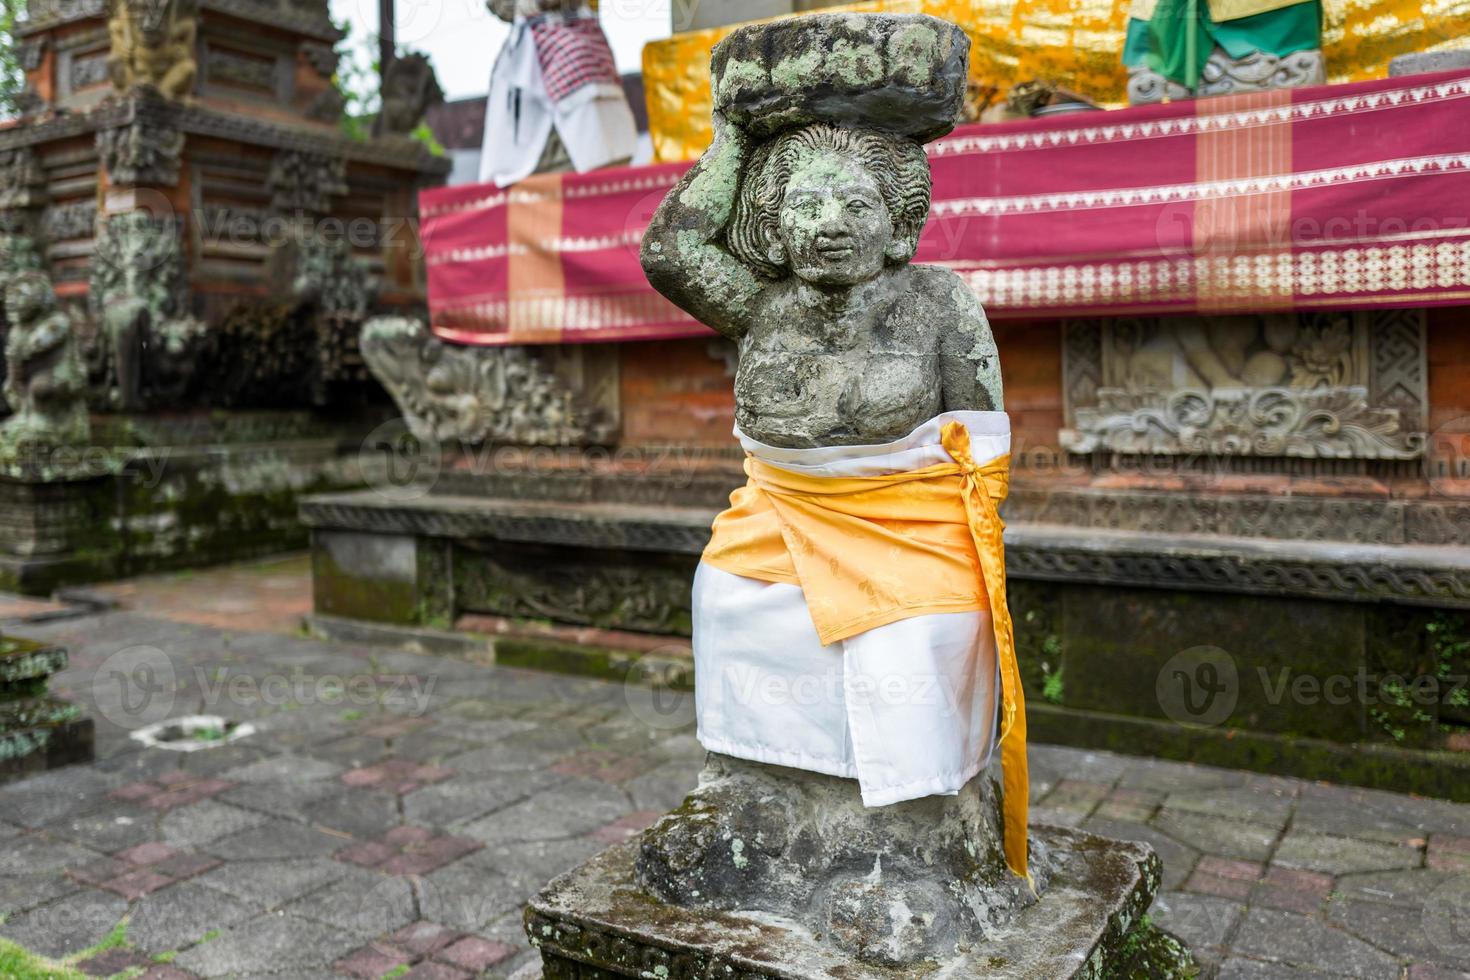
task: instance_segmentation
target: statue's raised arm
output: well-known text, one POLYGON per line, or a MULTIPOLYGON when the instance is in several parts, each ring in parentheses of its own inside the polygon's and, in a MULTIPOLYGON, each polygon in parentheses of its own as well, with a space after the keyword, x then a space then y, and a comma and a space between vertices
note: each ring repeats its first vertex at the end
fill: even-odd
POLYGON ((735 207, 746 156, 747 135, 716 112, 714 141, 701 159, 660 205, 643 239, 641 258, 645 273, 655 288, 692 316, 723 335, 737 341, 743 337, 761 291, 770 284, 728 250, 725 241, 735 207))

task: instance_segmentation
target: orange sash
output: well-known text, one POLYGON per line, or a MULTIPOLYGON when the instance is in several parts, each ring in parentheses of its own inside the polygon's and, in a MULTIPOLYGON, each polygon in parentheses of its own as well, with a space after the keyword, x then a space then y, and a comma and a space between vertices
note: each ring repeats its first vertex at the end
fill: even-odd
POLYGON ((780 469, 751 456, 745 462, 749 483, 732 494, 731 507, 717 518, 703 560, 722 571, 762 581, 800 585, 822 644, 829 644, 899 620, 927 614, 990 609, 993 623, 1001 683, 1004 842, 1007 864, 1018 876, 1027 877, 1028 781, 1024 700, 1007 602, 1002 521, 997 509, 1008 493, 1010 457, 1005 455, 980 468, 971 457, 969 432, 961 422, 949 422, 942 431, 942 444, 954 461, 909 472, 875 477, 814 477, 780 469))

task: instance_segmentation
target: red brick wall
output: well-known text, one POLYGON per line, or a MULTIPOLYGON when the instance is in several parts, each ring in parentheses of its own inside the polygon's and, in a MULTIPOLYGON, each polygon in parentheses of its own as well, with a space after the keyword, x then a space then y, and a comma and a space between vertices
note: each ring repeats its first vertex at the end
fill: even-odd
POLYGON ((665 445, 734 446, 732 431, 734 423, 733 379, 727 375, 724 361, 709 353, 715 339, 713 334, 708 338, 621 344, 621 373, 622 444, 630 446, 665 445))

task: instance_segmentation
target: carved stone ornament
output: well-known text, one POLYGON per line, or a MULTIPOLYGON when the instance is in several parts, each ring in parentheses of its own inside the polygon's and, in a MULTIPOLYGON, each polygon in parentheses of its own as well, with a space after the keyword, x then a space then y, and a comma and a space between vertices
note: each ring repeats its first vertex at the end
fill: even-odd
POLYGON ((330 78, 337 73, 339 61, 339 56, 334 46, 327 44, 315 42, 305 42, 301 45, 300 52, 310 66, 320 75, 325 78, 330 78))
POLYGON ((107 347, 109 403, 126 411, 139 410, 150 402, 171 402, 192 377, 194 355, 206 331, 202 322, 189 315, 187 285, 178 221, 141 212, 113 215, 99 229, 93 261, 89 299, 95 321, 103 326, 100 339, 107 347))
POLYGON ((46 199, 45 175, 35 150, 27 145, 8 150, 0 150, 0 210, 35 207, 44 204, 46 199))
POLYGON ((99 131, 97 135, 98 150, 113 185, 146 184, 171 187, 177 185, 180 176, 185 138, 183 131, 176 125, 149 112, 140 112, 132 121, 123 125, 99 131))
POLYGON ((423 121, 428 109, 443 103, 444 95, 429 59, 420 53, 397 58, 390 64, 382 84, 382 107, 375 124, 374 136, 410 135, 423 121))
POLYGON ((85 444, 91 435, 84 395, 86 381, 70 317, 59 309, 50 281, 42 272, 30 271, 10 276, 5 283, 6 318, 9 325, 5 343, 6 369, 4 396, 14 414, 0 425, 0 455, 13 459, 28 448, 85 444))
POLYGON ((31 72, 39 69, 43 60, 49 39, 45 35, 27 40, 18 44, 16 48, 17 62, 22 71, 31 72))
POLYGON ((198 12, 195 0, 114 0, 108 27, 111 44, 108 71, 117 90, 127 91, 140 86, 150 86, 171 100, 191 95, 198 68, 195 53, 195 45, 198 29, 198 12))
POLYGON ((1424 452, 1427 405, 1424 320, 1422 310, 1346 314, 1287 314, 1247 317, 1204 317, 1069 323, 1064 348, 1067 427, 1060 435, 1063 448, 1079 453, 1289 457, 1316 459, 1415 459, 1424 452))
POLYGON ((272 163, 266 185, 272 196, 272 208, 283 213, 325 214, 331 211, 333 198, 345 195, 348 191, 346 176, 346 161, 342 158, 291 150, 277 153, 272 163))
POLYGON ((423 321, 401 317, 382 317, 367 321, 359 343, 368 368, 396 402, 412 434, 425 442, 478 444, 489 442, 534 445, 578 445, 603 441, 608 434, 600 418, 588 414, 577 403, 577 397, 523 347, 462 347, 446 345, 431 335, 423 321))
POLYGON ((1180 100, 1193 97, 1255 92, 1322 84, 1326 82, 1325 59, 1321 49, 1303 50, 1279 57, 1259 50, 1237 60, 1218 47, 1212 53, 1202 71, 1197 93, 1144 66, 1137 66, 1129 70, 1128 95, 1130 104, 1138 105, 1180 100))

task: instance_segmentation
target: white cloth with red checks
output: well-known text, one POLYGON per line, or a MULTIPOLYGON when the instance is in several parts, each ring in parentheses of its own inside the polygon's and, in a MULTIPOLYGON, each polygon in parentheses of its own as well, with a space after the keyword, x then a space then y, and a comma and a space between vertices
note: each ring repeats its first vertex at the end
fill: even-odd
POLYGON ((630 160, 637 148, 636 125, 621 84, 610 48, 594 15, 586 7, 575 17, 551 14, 516 21, 493 69, 481 166, 480 180, 506 187, 532 174, 553 131, 559 135, 578 173, 630 160))

